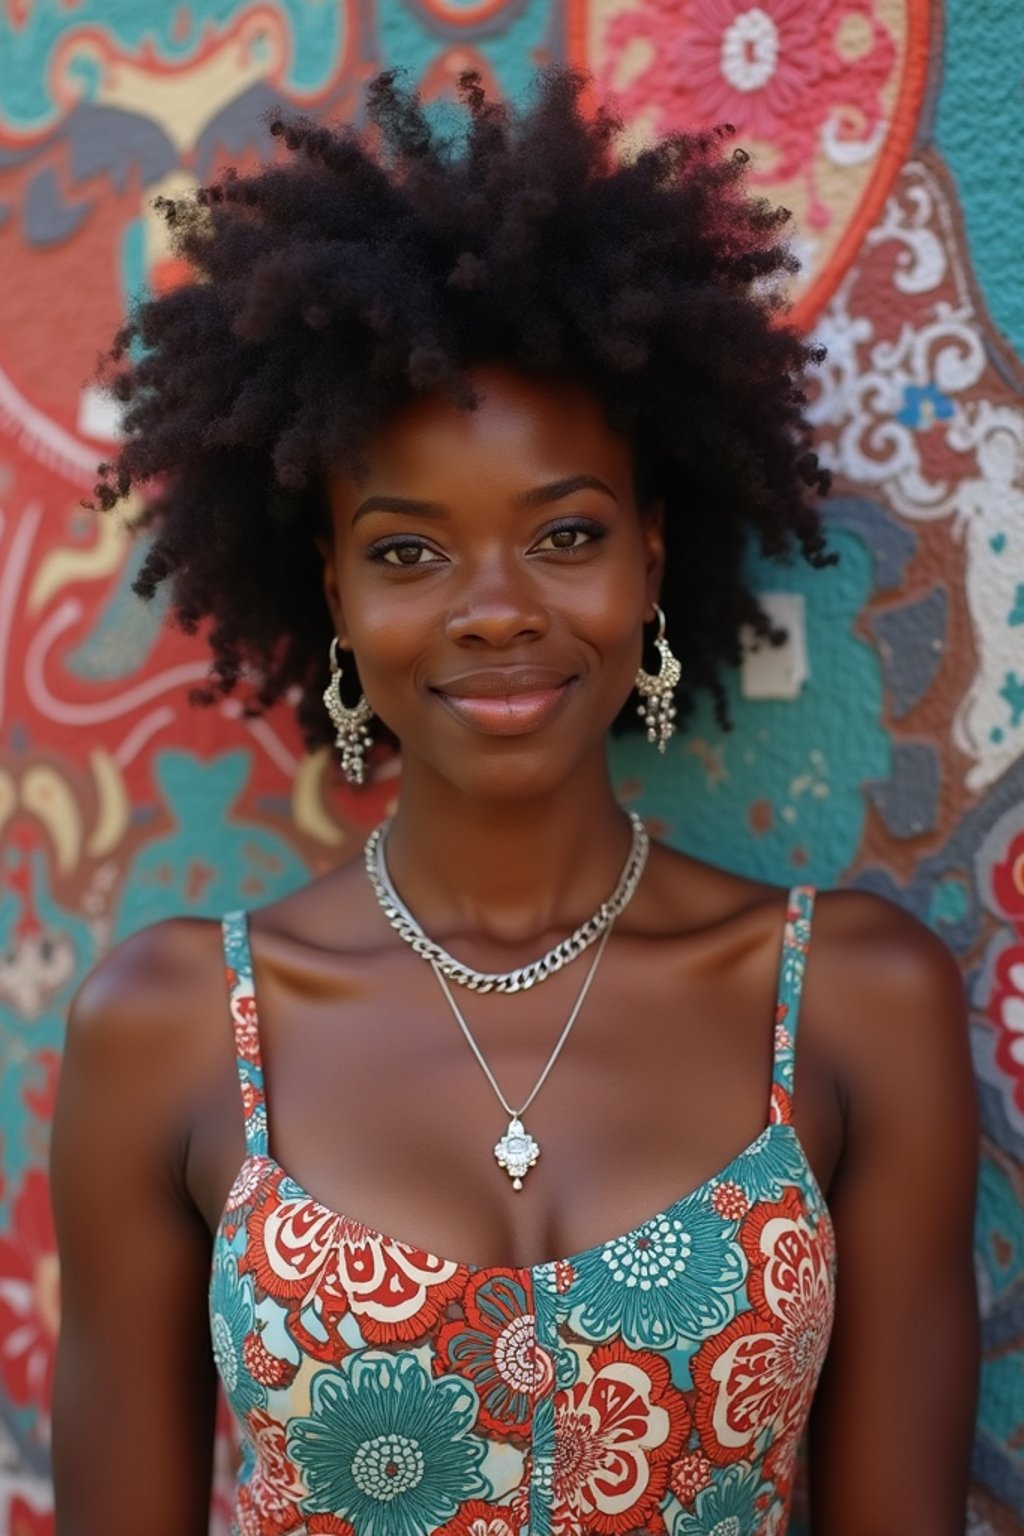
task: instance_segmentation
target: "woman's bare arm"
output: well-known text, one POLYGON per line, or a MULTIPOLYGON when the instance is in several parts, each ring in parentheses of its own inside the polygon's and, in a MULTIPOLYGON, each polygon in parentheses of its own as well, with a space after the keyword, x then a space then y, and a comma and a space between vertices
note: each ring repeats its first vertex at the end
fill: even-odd
POLYGON ((215 1387, 206 1311, 211 1236, 183 1188, 183 1169, 188 1136, 184 1110, 195 1090, 197 1031, 183 1022, 195 1013, 195 924, 165 923, 146 930, 123 943, 86 978, 71 1008, 53 1135, 52 1186, 62 1271, 62 1325, 58 1351, 53 1421, 58 1536, 205 1536, 208 1526, 215 1387))
POLYGON ((847 1142, 830 1198, 837 1236, 838 1290, 835 1329, 812 1420, 811 1470, 815 1536, 963 1536, 977 1382, 978 1326, 972 1255, 972 1232, 978 1149, 977 1111, 961 978, 954 958, 928 929, 889 904, 860 892, 838 895, 811 951, 807 976, 815 1010, 830 1009, 828 1029, 840 1053, 847 1142))

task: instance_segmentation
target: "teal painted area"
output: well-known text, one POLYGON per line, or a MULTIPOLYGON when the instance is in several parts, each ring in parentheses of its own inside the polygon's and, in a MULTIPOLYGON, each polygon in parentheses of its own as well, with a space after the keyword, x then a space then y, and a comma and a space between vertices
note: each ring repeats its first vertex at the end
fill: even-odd
POLYGON ((1016 728, 1024 716, 1024 682, 1016 672, 1007 672, 1003 684, 998 691, 1000 697, 1007 703, 1010 713, 1009 724, 1011 728, 1016 728))
POLYGON ((142 217, 127 222, 120 238, 120 260, 121 284, 126 312, 133 301, 141 302, 150 297, 146 272, 145 225, 142 217))
POLYGON ((232 810, 248 779, 251 765, 250 753, 235 749, 206 762, 184 751, 168 750, 156 755, 154 770, 165 812, 173 822, 173 831, 148 843, 126 871, 114 936, 116 940, 166 915, 217 916, 229 909, 259 905, 302 884, 310 873, 285 839, 259 826, 235 820, 232 810))
POLYGON ((804 593, 810 677, 795 701, 743 700, 737 673, 726 679, 733 732, 723 733, 714 721, 710 700, 702 697, 694 714, 661 760, 642 736, 615 740, 611 750, 613 773, 621 794, 657 823, 664 837, 693 855, 751 877, 785 885, 804 878, 824 886, 836 884, 858 850, 865 812, 862 783, 888 776, 891 744, 881 724, 883 680, 876 654, 853 633, 854 620, 870 594, 874 569, 868 548, 855 534, 839 529, 830 531, 830 542, 840 555, 840 565, 818 572, 801 562, 790 567, 762 560, 751 561, 751 577, 757 590, 804 593))
MULTIPOLYGON (((536 51, 545 49, 551 25, 551 7, 547 0, 529 0, 517 14, 510 5, 509 20, 490 36, 467 28, 465 38, 458 37, 453 27, 450 42, 452 48, 464 43, 484 57, 493 71, 501 94, 512 97, 520 95, 534 75, 536 51)), ((444 46, 436 27, 430 28, 412 8, 397 0, 379 0, 376 16, 380 57, 389 65, 407 68, 417 83, 438 58, 444 46)))
MULTIPOLYGON (((108 36, 115 51, 135 60, 145 48, 150 48, 163 65, 186 65, 198 54, 206 29, 223 30, 247 12, 267 11, 268 7, 238 0, 195 0, 190 4, 160 6, 139 4, 137 0, 81 0, 71 11, 63 0, 34 0, 23 26, 12 23, 10 6, 0 11, 0 118, 20 132, 43 132, 63 115, 53 98, 50 75, 55 44, 67 51, 79 30, 100 30, 108 36)), ((344 53, 347 7, 335 0, 274 0, 272 12, 285 23, 291 61, 285 85, 298 95, 322 89, 334 75, 344 53)), ((94 98, 99 82, 96 66, 89 54, 79 54, 69 66, 85 100, 94 98)))
POLYGON ((1024 1474, 1024 1456, 1018 1446, 1020 1428, 1021 1382, 1024 1377, 1024 1350, 1009 1350, 982 1362, 978 1423, 980 1429, 1005 1448, 1006 1455, 1019 1474, 1024 1474))
POLYGON ((957 0, 944 7, 944 73, 935 121, 935 140, 954 174, 967 232, 973 266, 995 323, 1024 357, 1024 286, 1020 279, 1020 230, 1024 225, 1024 45, 1024 7, 1019 0, 957 0))
POLYGON ((148 843, 128 868, 120 893, 121 900, 113 935, 118 939, 172 912, 190 917, 215 917, 237 906, 258 906, 309 880, 309 872, 286 840, 260 827, 233 819, 233 806, 249 780, 250 756, 246 751, 231 751, 206 762, 183 751, 165 751, 154 758, 154 771, 164 810, 173 822, 173 832, 148 843))
POLYGON ((976 1226, 976 1251, 985 1285, 985 1302, 990 1309, 1024 1280, 1024 1237, 1018 1196, 1007 1174, 989 1155, 985 1153, 980 1165, 978 1211, 976 1226))
POLYGON ((964 876, 948 875, 939 880, 932 891, 928 913, 928 921, 938 932, 944 927, 954 927, 964 921, 969 911, 970 901, 969 889, 964 876))

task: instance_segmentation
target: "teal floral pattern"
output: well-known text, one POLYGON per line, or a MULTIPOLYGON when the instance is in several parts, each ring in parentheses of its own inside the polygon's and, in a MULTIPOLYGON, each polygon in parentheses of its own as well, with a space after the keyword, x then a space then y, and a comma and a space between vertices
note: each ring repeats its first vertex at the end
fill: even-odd
POLYGON ((735 1314, 736 1294, 745 1279, 746 1261, 735 1239, 736 1224, 722 1219, 701 1190, 625 1235, 588 1252, 575 1261, 577 1278, 568 1296, 582 1298, 572 1311, 572 1322, 585 1337, 600 1341, 617 1334, 632 1347, 670 1348, 682 1341, 698 1342, 726 1324, 735 1314))
POLYGON ((210 1322, 214 1359, 229 1401, 239 1420, 266 1403, 266 1390, 250 1373, 245 1364, 245 1340, 252 1330, 254 1321, 254 1305, 251 1285, 246 1277, 239 1277, 237 1261, 231 1252, 220 1250, 215 1256, 212 1274, 210 1298, 210 1322))
POLYGON ((633 1536, 785 1536, 796 1451, 831 1335, 836 1253, 829 1215, 792 1123, 795 1041, 813 903, 812 888, 797 886, 787 904, 775 1011, 771 1092, 762 1132, 715 1177, 631 1230, 580 1253, 529 1268, 473 1267, 415 1248, 320 1204, 270 1156, 258 1019, 244 912, 224 917, 226 967, 246 1134, 246 1153, 216 1233, 210 1292, 212 1353, 243 1435, 232 1536, 633 1536))
POLYGON ((312 1415, 294 1420, 288 1430, 288 1451, 301 1470, 310 1493, 303 1503, 304 1512, 338 1514, 366 1536, 424 1536, 453 1515, 462 1501, 494 1492, 478 1469, 485 1454, 485 1442, 468 1436, 479 1406, 472 1387, 455 1377, 433 1380, 416 1358, 405 1352, 393 1357, 362 1352, 349 1358, 340 1369, 320 1371, 311 1386, 312 1415))
POLYGON ((744 1463, 738 1463, 729 1467, 710 1485, 697 1495, 694 1510, 681 1513, 674 1525, 672 1536, 760 1536, 765 1529, 763 1515, 759 1510, 759 1501, 772 1496, 772 1485, 763 1481, 756 1469, 744 1463))
POLYGON ((784 1190, 806 1173, 806 1159, 791 1124, 769 1125, 749 1147, 743 1151, 730 1167, 728 1176, 742 1188, 751 1201, 780 1198, 784 1190))

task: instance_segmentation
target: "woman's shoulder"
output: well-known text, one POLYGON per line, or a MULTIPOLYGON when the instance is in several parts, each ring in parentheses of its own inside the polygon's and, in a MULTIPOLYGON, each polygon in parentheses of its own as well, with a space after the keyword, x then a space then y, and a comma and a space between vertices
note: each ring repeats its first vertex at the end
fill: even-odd
POLYGON ((819 986, 825 986, 835 1002, 859 1010, 868 1028, 872 1018, 900 1020, 903 1029, 911 1029, 933 1017, 962 1018, 964 1007, 963 982, 957 959, 938 934, 906 909, 878 893, 854 888, 819 891, 815 904, 813 951, 819 986))
POLYGON ((193 1075, 200 1062, 210 1058, 215 1019, 226 1020, 226 992, 219 920, 176 915, 146 925, 114 945, 83 978, 73 996, 67 1015, 66 1062, 85 1064, 110 1081, 121 1079, 141 1088, 145 1082, 193 1075))
POLYGON ((895 999, 908 996, 946 999, 961 988, 957 959, 933 929, 892 900, 866 889, 821 887, 797 870, 788 880, 757 879, 699 859, 659 843, 649 895, 652 908, 662 913, 666 927, 680 923, 684 913, 688 926, 777 924, 796 888, 809 888, 813 895, 812 943, 815 973, 826 978, 829 987, 843 988, 865 1003, 878 1000, 876 993, 895 999))
POLYGON ((933 930, 899 905, 875 893, 856 889, 821 891, 817 900, 804 984, 805 1021, 833 1064, 841 1098, 855 1124, 881 1126, 918 1121, 927 1136, 951 1116, 968 1125, 975 1110, 966 997, 957 958, 933 930))

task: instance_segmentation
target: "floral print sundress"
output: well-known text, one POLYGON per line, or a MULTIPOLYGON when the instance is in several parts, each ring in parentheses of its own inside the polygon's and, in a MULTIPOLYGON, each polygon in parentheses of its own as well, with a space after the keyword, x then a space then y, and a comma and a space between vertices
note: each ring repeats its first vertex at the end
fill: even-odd
POLYGON ((632 1230, 562 1259, 526 1268, 477 1267, 436 1256, 323 1207, 270 1155, 256 1003, 245 911, 223 917, 225 957, 245 1119, 246 1157, 225 1205, 215 1238, 210 1297, 213 1352, 243 1443, 233 1520, 236 1536, 590 1536, 661 1536, 782 1536, 787 1527, 796 1452, 829 1340, 834 1305, 835 1249, 828 1211, 791 1121, 794 1046, 815 889, 801 884, 789 891, 781 954, 768 1122, 757 1138, 715 1176, 632 1230))

